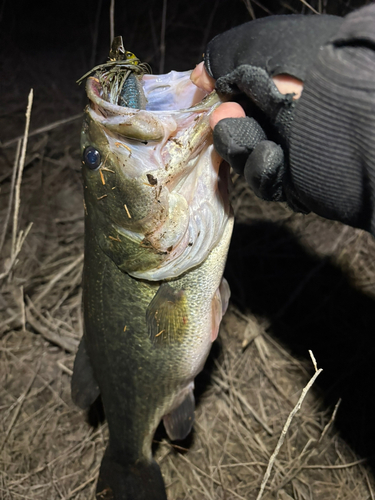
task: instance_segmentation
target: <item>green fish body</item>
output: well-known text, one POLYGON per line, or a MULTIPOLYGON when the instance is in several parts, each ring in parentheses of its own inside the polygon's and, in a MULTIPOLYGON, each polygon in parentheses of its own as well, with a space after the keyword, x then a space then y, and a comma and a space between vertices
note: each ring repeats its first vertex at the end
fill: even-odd
POLYGON ((171 440, 184 439, 191 430, 194 419, 194 379, 203 367, 229 299, 229 287, 222 277, 233 224, 233 217, 228 198, 228 172, 213 149, 208 116, 220 102, 215 93, 204 98, 190 82, 188 73, 172 73, 167 75, 145 76, 140 80, 147 102, 144 110, 122 107, 102 99, 99 79, 88 78, 87 90, 90 103, 85 112, 82 139, 85 210, 85 252, 83 295, 85 332, 76 358, 72 383, 72 398, 80 407, 86 408, 101 394, 109 429, 109 442, 103 459, 95 498, 123 500, 167 500, 160 469, 152 457, 151 446, 155 430, 162 419, 171 440))

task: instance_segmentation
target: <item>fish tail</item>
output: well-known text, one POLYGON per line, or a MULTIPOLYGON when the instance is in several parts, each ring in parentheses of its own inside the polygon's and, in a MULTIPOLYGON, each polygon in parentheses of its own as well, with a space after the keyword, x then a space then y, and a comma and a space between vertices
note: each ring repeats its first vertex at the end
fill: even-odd
POLYGON ((135 463, 128 463, 116 460, 111 455, 107 447, 101 466, 96 491, 96 500, 167 500, 165 488, 160 469, 157 463, 153 460, 139 460, 135 463))

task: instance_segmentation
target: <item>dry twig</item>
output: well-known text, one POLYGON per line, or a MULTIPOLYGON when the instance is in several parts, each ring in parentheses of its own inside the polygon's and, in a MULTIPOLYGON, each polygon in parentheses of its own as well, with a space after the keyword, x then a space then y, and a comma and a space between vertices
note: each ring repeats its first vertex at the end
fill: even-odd
MULTIPOLYGON (((265 473, 262 481, 258 495, 256 500, 261 500, 266 485, 271 473, 273 466, 286 437, 289 428, 293 419, 296 414, 300 409, 305 398, 308 392, 314 383, 316 379, 323 370, 321 369, 315 371, 315 373, 306 386, 302 391, 301 395, 297 403, 290 413, 284 426, 281 434, 278 441, 275 449, 271 456, 265 473)), ((316 369, 316 362, 314 362, 315 358, 312 358, 316 369)))

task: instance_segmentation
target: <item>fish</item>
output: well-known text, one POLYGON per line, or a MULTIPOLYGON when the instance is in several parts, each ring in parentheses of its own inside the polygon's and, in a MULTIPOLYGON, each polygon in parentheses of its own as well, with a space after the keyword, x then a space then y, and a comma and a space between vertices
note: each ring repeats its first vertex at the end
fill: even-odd
MULTIPOLYGON (((208 95, 190 82, 190 72, 171 72, 162 76, 116 68, 117 80, 125 70, 129 74, 123 81, 105 89, 107 67, 87 76, 86 90, 89 101, 84 113, 81 140, 85 219, 83 290, 84 333, 75 360, 72 381, 72 399, 79 407, 87 410, 100 394, 109 428, 109 439, 101 465, 96 490, 96 499, 135 500, 166 500, 167 496, 160 468, 152 456, 152 443, 155 431, 162 420, 170 440, 183 440, 190 432, 194 422, 194 379, 203 367, 228 304, 230 291, 223 273, 233 227, 233 213, 229 200, 230 179, 229 168, 214 151, 209 116, 221 101, 215 91, 208 95)), ((115 52, 114 63, 124 52, 119 43, 115 52)))

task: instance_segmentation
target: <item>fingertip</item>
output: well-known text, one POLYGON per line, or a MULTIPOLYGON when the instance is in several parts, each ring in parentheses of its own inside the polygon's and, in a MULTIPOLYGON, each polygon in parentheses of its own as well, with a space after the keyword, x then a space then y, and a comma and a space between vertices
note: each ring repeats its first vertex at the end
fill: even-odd
POLYGON ((226 102, 217 107, 210 116, 210 125, 212 129, 216 126, 219 121, 225 118, 241 118, 246 116, 244 109, 237 103, 233 102, 226 102))
POLYGON ((301 80, 286 74, 281 74, 273 76, 273 80, 276 86, 281 94, 294 94, 293 99, 295 100, 299 99, 302 93, 303 87, 303 83, 301 80))
POLYGON ((210 93, 215 87, 215 80, 208 74, 203 61, 198 64, 192 72, 190 77, 192 82, 198 87, 210 93))

